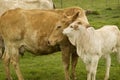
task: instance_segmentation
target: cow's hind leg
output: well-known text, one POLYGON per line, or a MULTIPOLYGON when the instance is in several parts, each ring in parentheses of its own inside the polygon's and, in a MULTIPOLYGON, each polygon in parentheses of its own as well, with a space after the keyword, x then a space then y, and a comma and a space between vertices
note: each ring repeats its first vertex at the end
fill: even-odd
POLYGON ((76 75, 76 71, 75 71, 78 60, 78 56, 77 53, 73 53, 72 56, 72 62, 71 60, 72 67, 72 71, 71 69, 72 73, 71 76, 72 74, 72 80, 76 80, 77 79, 76 75))
POLYGON ((19 51, 17 47, 13 46, 11 46, 11 63, 12 63, 17 75, 18 79, 19 80, 24 80, 22 74, 20 70, 19 63, 19 51))
POLYGON ((12 78, 10 74, 10 58, 9 51, 6 49, 8 48, 6 48, 4 53, 2 57, 2 58, 4 65, 6 77, 6 80, 12 80, 12 78))

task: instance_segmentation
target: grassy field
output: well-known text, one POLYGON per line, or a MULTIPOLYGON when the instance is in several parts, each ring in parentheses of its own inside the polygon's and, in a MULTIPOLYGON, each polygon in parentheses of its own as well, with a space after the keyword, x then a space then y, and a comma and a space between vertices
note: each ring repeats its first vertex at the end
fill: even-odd
MULTIPOLYGON (((57 52, 57 53, 49 55, 43 56, 36 56, 26 53, 24 57, 21 57, 20 62, 20 64, 21 70, 24 76, 25 80, 64 80, 64 75, 62 62, 61 57, 61 52, 57 52)), ((112 24, 116 25, 120 27, 120 3, 118 3, 118 0, 88 0, 63 0, 62 8, 63 6, 63 8, 67 7, 78 6, 82 7, 84 9, 96 11, 100 14, 99 15, 95 15, 93 14, 87 15, 90 23, 93 27, 98 28, 104 25, 108 24, 112 24), (106 2, 107 1, 109 2, 106 2)), ((120 64, 118 64, 115 54, 112 54, 112 61, 110 75, 110 80, 120 80, 120 64)), ((86 80, 86 73, 85 66, 79 58, 79 60, 76 70, 77 74, 77 80, 86 80)), ((97 74, 97 80, 103 80, 105 71, 105 60, 102 58, 99 63, 97 74)), ((5 79, 5 75, 3 66, 0 60, 0 80, 4 80, 5 79)), ((61 8, 60 0, 53 0, 55 3, 57 8, 61 8)), ((14 80, 17 80, 17 77, 11 65, 12 73, 11 71, 14 80)))

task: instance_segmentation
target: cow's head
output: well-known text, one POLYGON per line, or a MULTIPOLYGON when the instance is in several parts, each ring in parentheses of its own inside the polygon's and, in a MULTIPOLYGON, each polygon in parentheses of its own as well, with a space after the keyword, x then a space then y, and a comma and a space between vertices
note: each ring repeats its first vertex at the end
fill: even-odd
POLYGON ((63 14, 61 18, 56 24, 56 25, 53 30, 51 34, 50 35, 49 39, 48 40, 50 41, 48 41, 50 45, 55 45, 59 43, 64 40, 65 36, 66 37, 62 32, 64 31, 62 30, 69 26, 72 22, 77 21, 79 21, 81 24, 86 26, 86 28, 89 24, 86 16, 84 12, 84 15, 83 12, 81 16, 81 12, 77 11, 79 12, 75 12, 72 16, 68 16, 65 14, 63 14))

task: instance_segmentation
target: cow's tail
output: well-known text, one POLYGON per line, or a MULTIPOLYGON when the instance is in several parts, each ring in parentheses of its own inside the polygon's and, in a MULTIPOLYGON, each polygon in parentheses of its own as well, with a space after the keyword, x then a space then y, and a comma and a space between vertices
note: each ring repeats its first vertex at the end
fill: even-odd
POLYGON ((1 59, 4 53, 5 48, 4 41, 1 35, 0 37, 0 59, 1 59))
POLYGON ((4 41, 1 35, 1 17, 4 13, 0 16, 0 60, 2 57, 5 49, 4 42, 4 41))
POLYGON ((117 48, 117 57, 119 64, 120 62, 120 31, 118 27, 119 26, 116 26, 117 32, 117 46, 116 44, 117 48))

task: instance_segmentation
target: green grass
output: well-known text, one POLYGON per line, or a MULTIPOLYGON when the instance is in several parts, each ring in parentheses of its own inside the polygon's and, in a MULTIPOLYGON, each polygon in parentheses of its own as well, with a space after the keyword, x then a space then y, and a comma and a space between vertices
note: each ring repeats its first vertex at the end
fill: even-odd
MULTIPOLYGON (((64 80, 64 75, 62 62, 61 57, 61 52, 57 52, 57 53, 51 55, 41 56, 34 56, 27 53, 25 55, 22 59, 21 57, 20 64, 21 70, 24 76, 25 80, 64 80)), ((112 62, 110 76, 110 80, 120 80, 119 77, 120 79, 119 73, 120 75, 120 63, 119 65, 116 59, 116 55, 114 53, 112 56, 112 62)), ((86 73, 85 66, 81 60, 80 58, 79 61, 77 65, 76 71, 78 80, 86 80, 86 73)), ((105 72, 105 60, 102 58, 99 63, 97 75, 97 80, 103 80, 105 72)), ((5 78, 4 70, 2 64, 0 64, 0 80, 4 80, 5 78)), ((12 66, 11 65, 12 71, 12 73, 11 71, 14 80, 17 80, 17 77, 14 71, 12 66)))
MULTIPOLYGON (((34 56, 30 54, 26 53, 24 57, 20 59, 20 64, 21 70, 25 79, 26 80, 64 80, 64 74, 62 61, 61 52, 57 52, 57 53, 49 55, 43 56, 34 56)), ((99 28, 104 25, 109 24, 113 24, 118 26, 119 28, 120 26, 120 7, 117 2, 119 0, 109 0, 108 4, 107 2, 106 4, 106 0, 63 0, 63 5, 64 9, 66 7, 79 6, 83 8, 83 9, 87 9, 91 10, 96 11, 100 14, 98 15, 91 15, 93 14, 87 15, 88 19, 91 25, 96 28, 99 28), (111 10, 106 10, 107 8, 111 8, 111 10), (92 2, 93 1, 95 2, 92 2)), ((115 54, 112 54, 112 61, 110 75, 110 80, 120 80, 120 64, 118 64, 115 54)), ((86 73, 85 66, 81 60, 80 58, 79 61, 77 65, 76 71, 78 80, 86 80, 86 73)), ((103 80, 105 72, 105 60, 102 58, 99 62, 99 64, 97 74, 97 80, 103 80)), ((2 63, 0 60, 0 80, 4 80, 5 78, 4 68, 2 63)), ((53 0, 55 3, 57 8, 59 8, 61 7, 60 2, 60 0, 53 0)), ((14 80, 17 80, 17 77, 12 66, 11 65, 12 73, 11 71, 14 80)))

